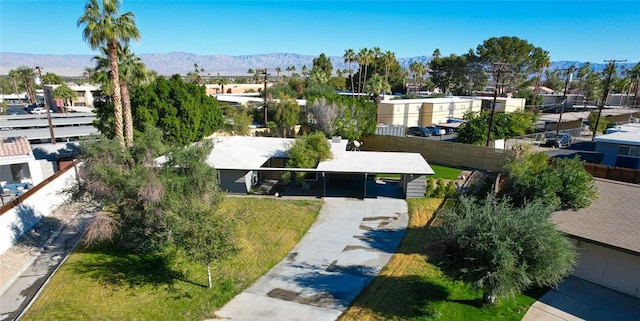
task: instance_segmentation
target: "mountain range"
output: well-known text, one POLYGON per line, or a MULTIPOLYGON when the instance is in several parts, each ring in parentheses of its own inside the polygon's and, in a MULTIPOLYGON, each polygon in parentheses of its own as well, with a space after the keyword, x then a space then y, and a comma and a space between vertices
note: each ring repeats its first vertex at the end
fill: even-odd
MULTIPOLYGON (((294 66, 296 72, 300 73, 304 64, 310 69, 312 65, 312 60, 318 56, 289 53, 279 53, 236 56, 220 55, 200 55, 183 52, 140 54, 138 55, 149 69, 155 71, 160 75, 185 74, 193 71, 196 63, 202 74, 210 76, 232 76, 247 75, 248 69, 267 68, 270 75, 276 75, 275 67, 280 67, 282 74, 287 74, 286 67, 294 66)), ((45 72, 50 72, 63 76, 81 76, 85 67, 94 67, 93 55, 64 55, 42 54, 8 53, 0 53, 0 75, 6 75, 10 70, 20 66, 41 66, 45 72)), ((408 58, 397 58, 403 68, 407 68, 414 61, 419 61, 426 64, 431 60, 432 56, 419 56, 408 58)), ((551 69, 563 69, 573 65, 580 67, 585 62, 569 61, 556 61, 551 64, 551 69)), ((342 56, 330 56, 334 70, 348 68, 342 56)), ((593 71, 603 71, 606 67, 607 63, 591 63, 593 71)), ((636 63, 622 63, 617 65, 619 71, 624 67, 631 69, 636 63)))

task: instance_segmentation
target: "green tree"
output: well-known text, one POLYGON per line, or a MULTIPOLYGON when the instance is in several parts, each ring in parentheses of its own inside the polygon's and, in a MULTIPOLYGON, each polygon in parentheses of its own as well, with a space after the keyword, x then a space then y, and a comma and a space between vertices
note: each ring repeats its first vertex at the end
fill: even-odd
MULTIPOLYGON (((316 132, 299 137, 290 145, 287 151, 287 160, 285 164, 285 168, 316 168, 319 162, 330 159, 333 157, 331 150, 331 146, 328 140, 324 134, 320 132, 316 132)), ((297 173, 296 180, 300 183, 304 178, 304 173, 297 173)), ((285 180, 290 180, 290 172, 286 172, 282 175, 285 180)))
MULTIPOLYGON (((535 114, 527 111, 521 111, 512 113, 502 113, 496 112, 494 115, 494 125, 492 128, 491 139, 502 139, 511 138, 524 135, 532 131, 534 127, 535 114)), ((485 145, 486 143, 490 114, 487 110, 482 112, 467 113, 464 117, 466 123, 458 129, 458 135, 456 139, 460 143, 479 145, 485 145)))
POLYGON ((329 58, 323 53, 321 53, 318 57, 313 59, 312 64, 312 68, 311 73, 317 72, 321 72, 323 73, 325 78, 328 79, 330 78, 332 73, 333 67, 331 62, 329 58))
POLYGON ((277 99, 269 102, 268 112, 270 121, 274 122, 277 127, 283 129, 285 132, 289 130, 299 123, 300 111, 300 107, 295 99, 291 99, 286 97, 279 97, 278 101, 277 99))
POLYGON ((597 194, 593 182, 593 177, 587 172, 579 159, 556 159, 551 163, 548 155, 543 152, 534 152, 529 148, 525 148, 504 164, 503 168, 507 175, 507 183, 502 194, 508 197, 516 205, 531 202, 542 202, 554 208, 569 208, 576 209, 589 206, 597 194))
POLYGON ((34 79, 36 75, 34 69, 30 67, 26 66, 18 66, 13 74, 21 83, 23 87, 26 90, 29 97, 29 101, 32 103, 37 103, 35 88, 34 79))
POLYGON ((120 76, 118 62, 118 50, 121 45, 126 45, 131 39, 140 40, 140 34, 135 24, 135 17, 133 13, 129 12, 119 15, 120 0, 103 0, 101 7, 97 0, 88 0, 84 9, 84 13, 77 21, 77 26, 84 26, 83 38, 93 50, 106 46, 110 65, 110 71, 111 82, 113 86, 113 104, 115 137, 120 141, 122 147, 125 147, 123 126, 122 103, 120 88, 120 76))
MULTIPOLYGON (((180 75, 175 75, 170 78, 159 77, 149 84, 137 87, 132 93, 131 99, 134 115, 133 115, 135 127, 138 131, 143 131, 146 125, 159 127, 163 133, 163 140, 170 145, 184 146, 201 140, 205 137, 210 135, 222 127, 224 123, 221 110, 216 99, 207 95, 203 86, 185 82, 180 75)), ((104 114, 99 113, 99 120, 105 119, 104 114)))
MULTIPOLYGON (((590 126, 595 126, 597 122, 598 124, 598 128, 596 129, 596 133, 604 133, 604 132, 607 128, 607 121, 605 116, 601 115, 599 121, 596 120, 598 119, 598 113, 599 112, 595 111, 590 113, 588 117, 588 121, 590 122, 590 126)), ((592 131, 593 127, 591 127, 592 131)))
POLYGON ((570 274, 575 266, 577 254, 574 246, 555 226, 549 219, 552 209, 541 203, 526 203, 523 207, 513 208, 507 199, 499 199, 492 193, 483 202, 472 197, 462 196, 454 209, 441 211, 444 222, 439 226, 444 246, 441 255, 446 273, 470 283, 476 288, 484 290, 483 299, 488 303, 495 303, 497 297, 511 297, 531 286, 554 286, 560 283, 564 277, 570 274))
POLYGON ((382 77, 376 73, 367 81, 365 88, 367 93, 371 94, 377 110, 381 101, 381 94, 391 91, 390 85, 385 81, 383 77, 382 77))
POLYGON ((483 41, 484 42, 476 47, 476 55, 487 70, 492 68, 493 63, 507 63, 511 72, 502 74, 500 81, 503 85, 498 86, 498 91, 501 92, 508 85, 519 87, 524 81, 527 76, 539 71, 540 66, 544 65, 548 56, 548 52, 529 43, 525 40, 515 37, 503 36, 505 37, 493 37, 483 41))
POLYGON ((18 95, 18 103, 21 104, 22 102, 19 93, 19 89, 18 85, 20 78, 20 76, 17 70, 13 69, 9 71, 8 75, 12 82, 15 94, 18 95))
POLYGON ((58 75, 54 73, 48 72, 44 74, 42 78, 43 84, 53 84, 62 85, 64 82, 62 78, 58 75))
POLYGON ((245 136, 250 134, 250 126, 253 120, 252 116, 245 110, 241 107, 232 106, 228 106, 225 110, 225 115, 227 119, 227 130, 233 135, 241 135, 245 136))
POLYGON ((68 102, 70 106, 75 98, 76 98, 77 94, 75 91, 65 84, 63 82, 63 84, 57 87, 53 90, 53 97, 56 99, 63 99, 64 103, 65 107, 66 106, 68 102))

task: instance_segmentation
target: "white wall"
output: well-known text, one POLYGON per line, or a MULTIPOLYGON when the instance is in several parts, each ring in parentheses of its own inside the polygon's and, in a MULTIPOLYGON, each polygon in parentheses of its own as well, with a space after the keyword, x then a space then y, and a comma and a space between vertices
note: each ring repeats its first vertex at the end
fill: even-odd
POLYGON ((16 242, 18 238, 40 221, 44 217, 48 216, 68 199, 68 196, 62 192, 75 184, 76 178, 76 173, 75 169, 71 168, 29 196, 19 205, 0 215, 0 255, 8 249, 16 242))

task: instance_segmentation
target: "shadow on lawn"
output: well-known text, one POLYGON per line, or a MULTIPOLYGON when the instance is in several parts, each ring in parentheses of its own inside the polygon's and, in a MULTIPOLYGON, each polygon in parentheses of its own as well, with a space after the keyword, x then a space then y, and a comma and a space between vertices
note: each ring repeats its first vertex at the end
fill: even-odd
POLYGON ((68 264, 71 268, 76 273, 90 277, 106 285, 118 287, 137 287, 150 285, 154 287, 163 286, 171 286, 177 281, 183 281, 201 287, 207 286, 188 280, 182 272, 176 271, 171 268, 171 260, 169 256, 165 254, 143 254, 117 253, 114 249, 106 247, 84 247, 79 249, 75 252, 90 255, 86 259, 68 264))

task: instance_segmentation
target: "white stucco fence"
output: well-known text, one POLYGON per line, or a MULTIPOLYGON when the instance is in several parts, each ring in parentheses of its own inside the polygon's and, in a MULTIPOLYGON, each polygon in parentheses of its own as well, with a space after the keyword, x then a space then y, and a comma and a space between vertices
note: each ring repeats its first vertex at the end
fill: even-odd
POLYGON ((25 233, 29 230, 43 218, 50 215, 70 197, 63 192, 74 185, 76 181, 76 168, 73 166, 70 167, 57 173, 50 179, 44 181, 33 188, 33 191, 27 193, 18 200, 22 201, 0 215, 0 255, 8 249, 25 233))

